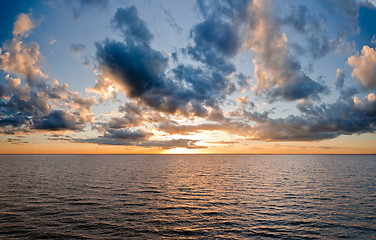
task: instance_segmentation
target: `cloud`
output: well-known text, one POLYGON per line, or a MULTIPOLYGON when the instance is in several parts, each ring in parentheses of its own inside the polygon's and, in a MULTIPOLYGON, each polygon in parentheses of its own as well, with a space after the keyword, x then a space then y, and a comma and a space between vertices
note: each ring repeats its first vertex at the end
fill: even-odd
MULTIPOLYGON (((39 45, 34 42, 29 45, 25 45, 23 41, 23 37, 28 37, 25 33, 30 31, 32 27, 24 27, 22 31, 19 29, 13 29, 17 33, 10 42, 4 44, 2 50, 0 47, 0 68, 5 72, 13 74, 20 76, 26 77, 27 83, 31 85, 35 84, 37 82, 42 78, 46 78, 46 75, 41 72, 41 66, 43 58, 39 50, 39 45)), ((22 28, 18 25, 22 25, 24 21, 28 22, 30 20, 26 14, 20 14, 16 22, 21 21, 21 23, 15 24, 15 27, 22 28), (28 21, 24 20, 19 19, 28 19, 28 21)))
POLYGON ((13 34, 13 35, 18 36, 16 35, 23 37, 27 36, 27 34, 32 30, 30 29, 34 28, 34 24, 33 23, 27 14, 22 13, 18 15, 17 18, 16 22, 14 23, 13 34))
POLYGON ((107 0, 65 0, 65 4, 70 8, 72 9, 73 13, 73 17, 76 22, 80 17, 81 17, 84 12, 89 10, 91 9, 95 9, 102 10, 107 8, 108 6, 109 1, 107 0))
MULTIPOLYGON (((296 56, 291 56, 290 51, 290 47, 285 34, 281 32, 280 27, 283 21, 277 17, 271 10, 272 1, 262 1, 258 0, 250 1, 203 1, 197 1, 199 9, 204 17, 204 21, 194 26, 192 33, 194 45, 188 47, 188 52, 194 60, 199 61, 214 69, 218 72, 222 72, 226 74, 232 73, 236 69, 231 62, 231 58, 238 55, 241 52, 251 50, 253 54, 254 75, 257 81, 256 85, 254 89, 257 95, 263 94, 268 97, 270 101, 281 99, 290 101, 299 99, 310 98, 319 98, 319 94, 327 92, 328 88, 323 84, 313 80, 302 70, 301 64, 296 56)), ((291 19, 285 22, 295 22, 295 19, 291 19)), ((302 29, 304 26, 298 26, 302 29)))
POLYGON ((344 73, 341 69, 337 68, 336 75, 336 89, 342 89, 344 85, 345 75, 344 73))
POLYGON ((70 139, 74 142, 85 143, 90 143, 102 145, 111 145, 130 146, 151 147, 155 147, 165 149, 179 148, 181 147, 191 149, 196 149, 207 148, 203 146, 198 146, 195 144, 199 141, 188 139, 178 139, 168 140, 170 139, 162 140, 150 140, 149 138, 154 134, 143 131, 139 129, 135 130, 130 130, 125 128, 123 129, 110 129, 101 136, 95 138, 83 139, 70 139))
POLYGON ((105 138, 118 139, 132 141, 137 141, 149 139, 153 134, 145 132, 141 130, 131 131, 127 129, 109 129, 104 135, 105 138))
POLYGON ((250 89, 251 84, 250 83, 251 80, 250 77, 245 76, 245 75, 241 73, 236 75, 236 79, 238 80, 237 82, 242 91, 246 91, 246 90, 250 89))
POLYGON ((83 43, 79 43, 75 44, 74 43, 70 44, 70 51, 73 55, 77 57, 81 56, 81 55, 84 50, 86 46, 87 45, 81 44, 83 43))
POLYGON ((67 111, 59 110, 53 110, 51 113, 46 116, 43 117, 33 125, 35 129, 44 130, 58 131, 61 130, 82 130, 85 125, 85 121, 80 117, 79 113, 72 113, 67 111))
POLYGON ((101 145, 129 146, 150 147, 155 147, 166 150, 176 148, 201 149, 206 148, 205 146, 200 146, 196 145, 197 140, 185 139, 168 140, 156 141, 143 141, 136 143, 117 139, 113 139, 102 137, 101 136, 96 138, 82 139, 73 139, 72 142, 81 143, 89 143, 101 145))
POLYGON ((209 131, 222 131, 231 134, 244 137, 250 141, 271 141, 275 142, 296 141, 320 141, 326 139, 332 139, 342 135, 347 135, 367 133, 375 131, 376 115, 376 98, 373 92, 362 99, 353 96, 359 92, 354 88, 347 88, 340 91, 340 95, 336 102, 328 104, 315 105, 311 100, 300 100, 297 105, 300 115, 290 115, 284 118, 273 118, 269 117, 269 112, 260 113, 256 111, 252 112, 248 111, 244 108, 238 108, 234 111, 229 113, 227 117, 214 120, 210 123, 194 124, 182 124, 172 121, 168 121, 160 122, 155 128, 169 134, 189 135, 193 133, 209 131))
POLYGON ((235 65, 226 59, 236 55, 241 46, 241 42, 236 31, 236 28, 227 22, 224 21, 217 17, 211 16, 201 23, 194 26, 192 31, 192 35, 194 42, 194 46, 189 46, 187 50, 189 55, 194 59, 208 65, 208 66, 222 72, 227 75, 235 71, 235 65))
POLYGON ((303 115, 295 116, 291 115, 284 119, 268 119, 254 126, 254 139, 273 141, 315 141, 334 138, 340 135, 350 135, 355 133, 359 134, 375 131, 376 115, 376 99, 372 93, 362 100, 351 97, 356 92, 350 88, 341 92, 342 96, 334 103, 330 104, 324 104, 317 106, 308 101, 300 101, 297 106, 303 115))
POLYGON ((269 1, 264 2, 259 0, 255 0, 248 6, 248 15, 250 24, 247 25, 247 32, 249 33, 245 42, 245 47, 250 49, 260 58, 254 58, 253 61, 255 68, 254 72, 257 82, 255 89, 257 94, 265 93, 273 99, 280 98, 287 100, 293 100, 311 97, 318 98, 318 94, 327 91, 327 87, 313 80, 301 70, 301 66, 297 59, 289 56, 289 47, 286 35, 281 32, 277 20, 269 10, 269 1))
POLYGON ((202 116, 208 114, 208 108, 217 107, 218 99, 224 99, 225 95, 234 91, 235 85, 230 82, 230 80, 215 70, 206 68, 198 68, 188 65, 179 64, 175 67, 169 70, 169 58, 164 54, 152 48, 149 41, 153 38, 144 22, 138 16, 136 8, 134 6, 124 9, 118 9, 112 22, 115 28, 121 30, 124 34, 125 38, 124 42, 120 42, 108 39, 96 44, 97 51, 96 56, 99 72, 96 84, 91 90, 108 97, 110 89, 121 89, 130 99, 141 102, 155 109, 172 114, 177 113, 188 116, 191 115, 197 115, 202 116))
POLYGON ((120 85, 125 92, 131 97, 140 97, 147 91, 153 89, 159 89, 164 88, 165 84, 163 80, 166 67, 168 62, 168 58, 148 46, 140 45, 126 44, 107 39, 104 42, 96 44, 97 51, 96 55, 99 65, 100 70, 120 85))
POLYGON ((113 28, 120 30, 128 40, 136 41, 140 41, 145 43, 149 43, 152 40, 153 36, 144 21, 138 17, 138 12, 136 6, 132 6, 127 8, 118 8, 116 12, 112 21, 113 28))
MULTIPOLYGON (((175 134, 186 135, 193 133, 209 131, 220 131, 240 136, 247 140, 274 141, 317 141, 334 138, 341 135, 356 134, 375 131, 375 105, 374 94, 362 99, 354 97, 358 92, 355 88, 343 88, 345 74, 338 68, 336 87, 341 90, 339 99, 333 103, 316 105, 313 100, 319 99, 320 94, 328 93, 328 87, 323 83, 314 80, 304 71, 299 57, 293 50, 294 45, 281 30, 288 25, 302 34, 306 42, 304 46, 294 46, 309 54, 312 59, 321 58, 338 47, 344 31, 350 31, 350 28, 331 35, 322 24, 321 16, 313 15, 303 4, 297 8, 291 8, 286 18, 279 18, 271 10, 272 1, 249 1, 197 1, 204 20, 192 27, 190 42, 182 51, 195 62, 191 64, 181 63, 175 56, 172 64, 167 54, 152 48, 153 35, 146 23, 140 18, 136 7, 118 8, 111 22, 112 27, 125 38, 120 41, 108 39, 96 43, 97 83, 92 89, 103 96, 121 90, 127 97, 127 103, 120 107, 121 116, 115 116, 95 124, 95 129, 103 135, 98 137, 85 139, 73 139, 72 141, 100 144, 170 148, 176 147, 199 148, 194 140, 186 139, 155 141, 153 134, 142 130, 147 126, 170 137, 175 134), (266 96, 269 102, 279 100, 298 101, 297 108, 300 114, 279 118, 271 118, 268 111, 257 112, 247 97, 237 98, 242 105, 231 112, 224 112, 221 107, 228 96, 236 91, 237 87, 244 91, 253 88, 258 96, 266 96), (256 85, 252 86, 250 78, 242 74, 236 74, 232 59, 241 53, 251 50, 256 85), (172 119, 182 117, 193 120, 191 124, 183 124, 172 119)), ((364 69, 363 65, 354 63, 351 59, 358 63, 365 54, 350 57, 348 63, 356 69, 364 69)), ((52 116, 46 115, 42 119, 47 123, 52 116)), ((2 88, 3 95, 7 97, 7 88, 2 88)), ((354 14, 350 11, 348 18, 354 18, 354 14)), ((351 4, 347 1, 346 6, 351 4)))
POLYGON ((197 6, 204 20, 200 23, 195 25, 191 31, 191 37, 194 44, 189 45, 187 48, 188 53, 193 59, 202 63, 218 72, 228 75, 236 71, 235 65, 230 60, 243 50, 243 37, 242 31, 244 31, 243 25, 247 20, 247 8, 251 1, 246 0, 236 1, 223 1, 197 0, 197 6))
POLYGON ((0 142, 4 143, 17 144, 26 144, 30 142, 24 141, 23 142, 21 137, 16 137, 18 138, 8 138, 5 140, 0 140, 0 142))
POLYGON ((371 89, 375 88, 376 84, 376 54, 375 49, 371 48, 367 46, 363 46, 363 48, 361 51, 361 55, 357 54, 350 57, 349 57, 347 62, 353 69, 352 73, 352 77, 357 80, 361 87, 362 87, 366 89, 372 88, 371 89))
POLYGON ((23 38, 27 36, 31 28, 25 28, 20 33, 18 22, 24 17, 19 17, 15 25, 15 31, 19 33, 13 36, 12 40, 4 45, 4 51, 0 48, 0 67, 8 75, 4 78, 5 83, 0 85, 0 123, 1 131, 6 134, 13 134, 21 131, 25 134, 41 130, 83 130, 85 124, 93 122, 93 116, 91 109, 95 103, 95 99, 82 97, 80 93, 67 91, 68 85, 59 85, 58 81, 54 79, 52 84, 47 83, 47 76, 41 71, 42 63, 42 56, 39 50, 39 45, 34 42, 27 46, 23 43, 23 38), (10 73, 20 77, 11 77, 10 73), (22 79, 27 79, 24 83, 22 79))

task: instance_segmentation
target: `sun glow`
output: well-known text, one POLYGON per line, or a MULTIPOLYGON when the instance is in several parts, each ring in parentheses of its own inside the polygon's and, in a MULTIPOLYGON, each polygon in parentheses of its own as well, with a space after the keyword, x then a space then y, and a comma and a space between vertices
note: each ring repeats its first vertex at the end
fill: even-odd
POLYGON ((165 151, 164 153, 169 154, 191 154, 198 153, 197 150, 184 148, 178 147, 179 148, 175 148, 166 150, 165 151))

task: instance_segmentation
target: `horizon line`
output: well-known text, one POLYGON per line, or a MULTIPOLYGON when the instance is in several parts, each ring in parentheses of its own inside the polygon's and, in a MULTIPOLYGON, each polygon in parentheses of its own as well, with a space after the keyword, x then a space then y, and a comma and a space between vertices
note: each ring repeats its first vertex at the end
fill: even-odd
POLYGON ((300 153, 296 154, 292 153, 180 153, 182 154, 176 153, 123 153, 33 153, 27 154, 29 153, 24 153, 4 154, 0 153, 0 156, 15 155, 376 155, 376 153, 320 153, 322 154, 314 153, 300 153))

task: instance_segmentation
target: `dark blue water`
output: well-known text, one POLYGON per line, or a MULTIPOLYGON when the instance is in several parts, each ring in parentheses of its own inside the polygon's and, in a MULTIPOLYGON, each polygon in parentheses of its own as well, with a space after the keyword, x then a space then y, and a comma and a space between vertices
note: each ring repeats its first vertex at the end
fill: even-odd
POLYGON ((93 155, 0 156, 0 239, 226 239, 371 239, 376 237, 376 156, 340 155, 335 156, 263 155, 111 155, 91 156, 93 155))

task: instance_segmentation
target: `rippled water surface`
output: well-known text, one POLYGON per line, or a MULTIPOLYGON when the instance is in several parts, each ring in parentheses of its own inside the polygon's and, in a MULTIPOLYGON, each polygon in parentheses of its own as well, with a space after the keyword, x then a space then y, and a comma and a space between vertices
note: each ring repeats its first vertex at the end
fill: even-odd
POLYGON ((24 156, 0 156, 0 239, 7 239, 216 239, 371 239, 376 237, 376 156, 364 156, 350 155, 346 156, 272 155, 102 155, 65 155, 24 156))

